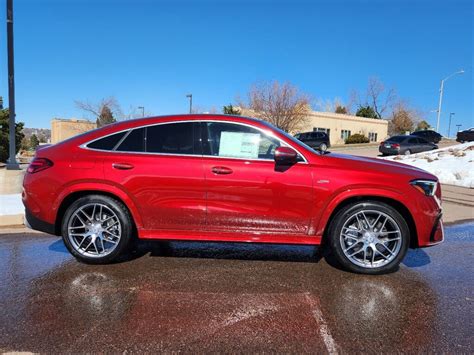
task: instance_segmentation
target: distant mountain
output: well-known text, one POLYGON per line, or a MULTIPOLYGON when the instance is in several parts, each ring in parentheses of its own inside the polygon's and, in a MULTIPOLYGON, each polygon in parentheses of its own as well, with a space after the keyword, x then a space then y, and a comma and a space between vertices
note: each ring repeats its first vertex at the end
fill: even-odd
POLYGON ((26 138, 28 139, 34 134, 35 134, 41 142, 41 137, 45 137, 44 138, 46 142, 50 142, 51 136, 51 131, 50 129, 40 128, 25 128, 24 127, 23 132, 24 133, 26 138))

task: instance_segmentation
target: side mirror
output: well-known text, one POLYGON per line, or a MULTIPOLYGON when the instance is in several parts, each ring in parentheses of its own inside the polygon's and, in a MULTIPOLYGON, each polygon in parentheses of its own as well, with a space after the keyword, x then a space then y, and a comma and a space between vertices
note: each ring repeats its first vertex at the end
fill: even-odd
POLYGON ((274 154, 274 159, 276 163, 276 164, 285 165, 291 165, 297 163, 297 152, 293 149, 289 147, 279 146, 281 147, 276 148, 274 154))

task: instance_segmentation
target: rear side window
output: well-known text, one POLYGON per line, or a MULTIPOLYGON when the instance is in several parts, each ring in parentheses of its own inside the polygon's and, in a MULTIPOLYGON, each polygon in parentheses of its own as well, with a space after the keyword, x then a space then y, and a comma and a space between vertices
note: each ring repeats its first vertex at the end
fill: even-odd
POLYGON ((113 149, 120 141, 125 135, 128 132, 126 131, 114 134, 99 139, 92 142, 86 145, 89 148, 103 150, 113 150, 113 149))
POLYGON ((419 143, 420 139, 414 138, 410 138, 408 141, 409 144, 414 144, 419 143))
POLYGON ((174 123, 151 126, 147 127, 146 152, 172 154, 193 154, 199 150, 195 148, 194 132, 193 128, 195 125, 191 122, 186 122, 182 123, 174 123))
POLYGON ((144 152, 145 141, 144 136, 145 128, 138 128, 131 131, 128 135, 120 144, 116 149, 117 151, 128 152, 144 152))

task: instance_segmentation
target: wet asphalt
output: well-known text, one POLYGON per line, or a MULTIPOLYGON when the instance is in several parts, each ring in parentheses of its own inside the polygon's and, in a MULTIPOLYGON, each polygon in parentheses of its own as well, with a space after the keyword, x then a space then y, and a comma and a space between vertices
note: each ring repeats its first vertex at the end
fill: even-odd
POLYGON ((397 272, 381 276, 363 276, 341 271, 316 247, 303 246, 178 242, 148 242, 140 244, 137 251, 122 262, 111 265, 94 266, 78 263, 69 255, 60 239, 44 234, 20 233, 0 235, 0 351, 59 352, 137 352, 141 351, 173 353, 210 352, 332 352, 438 352, 473 353, 474 346, 474 222, 446 228, 446 242, 440 246, 418 250, 411 250, 397 272))

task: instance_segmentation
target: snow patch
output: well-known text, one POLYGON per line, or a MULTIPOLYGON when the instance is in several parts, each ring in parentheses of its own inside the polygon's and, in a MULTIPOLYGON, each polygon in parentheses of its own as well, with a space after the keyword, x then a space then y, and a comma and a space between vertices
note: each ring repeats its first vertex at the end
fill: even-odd
POLYGON ((449 147, 416 154, 406 155, 399 155, 394 157, 380 158, 382 159, 391 160, 416 167, 424 170, 436 176, 442 184, 446 184, 460 186, 470 188, 474 188, 474 142, 469 142, 449 147))
POLYGON ((24 206, 22 202, 21 194, 5 194, 0 196, 0 216, 5 215, 13 215, 24 214, 24 206))

